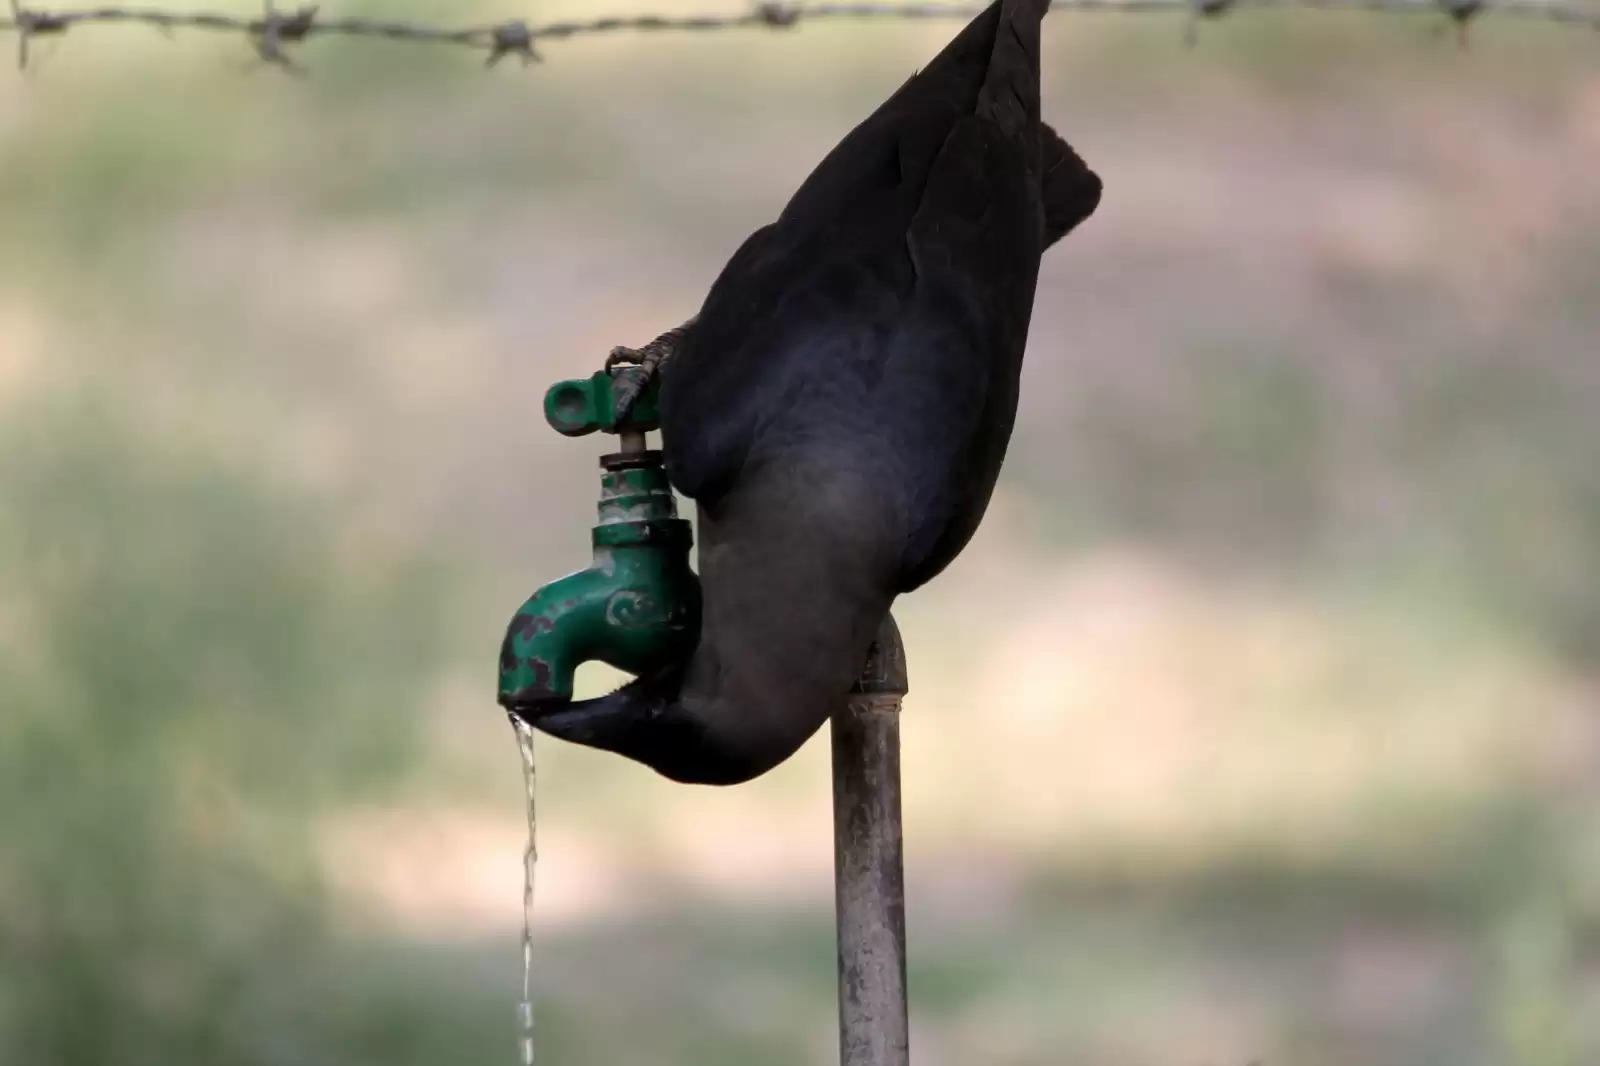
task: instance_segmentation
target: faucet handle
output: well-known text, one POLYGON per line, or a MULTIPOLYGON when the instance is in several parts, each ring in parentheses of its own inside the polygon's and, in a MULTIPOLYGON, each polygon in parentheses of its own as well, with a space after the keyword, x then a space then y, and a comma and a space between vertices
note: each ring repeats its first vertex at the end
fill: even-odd
POLYGON ((658 377, 649 374, 642 390, 632 404, 628 414, 620 419, 616 417, 615 392, 625 381, 648 372, 641 368, 628 366, 611 371, 600 371, 587 378, 563 380, 552 385, 545 394, 544 411, 547 422, 559 433, 576 438, 597 431, 615 434, 641 433, 659 428, 658 377))

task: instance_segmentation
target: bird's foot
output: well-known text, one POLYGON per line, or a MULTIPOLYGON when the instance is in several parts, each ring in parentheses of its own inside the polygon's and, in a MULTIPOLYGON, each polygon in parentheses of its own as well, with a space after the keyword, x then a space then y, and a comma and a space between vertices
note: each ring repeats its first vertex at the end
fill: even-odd
POLYGON ((620 366, 637 366, 641 372, 630 376, 616 390, 616 418, 625 418, 638 396, 675 352, 688 328, 693 323, 692 319, 682 325, 667 331, 639 349, 618 346, 612 349, 605 362, 605 370, 612 373, 620 366))
POLYGON ((644 357, 644 350, 618 346, 613 348, 606 358, 604 366, 605 372, 614 372, 618 367, 631 365, 636 366, 642 364, 644 357))

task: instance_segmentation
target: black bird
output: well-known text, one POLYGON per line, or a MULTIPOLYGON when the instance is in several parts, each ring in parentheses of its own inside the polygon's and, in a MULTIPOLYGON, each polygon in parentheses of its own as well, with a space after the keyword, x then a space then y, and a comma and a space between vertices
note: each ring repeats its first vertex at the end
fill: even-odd
POLYGON ((671 357, 661 365, 661 422, 668 476, 677 489, 697 502, 703 619, 699 643, 687 660, 605 696, 547 711, 522 709, 534 726, 554 736, 624 754, 676 780, 729 785, 758 776, 787 758, 842 704, 895 597, 933 578, 966 546, 986 510, 1011 434, 1041 252, 1094 212, 1102 183, 1039 116, 1039 36, 1048 0, 998 0, 825 157, 775 221, 748 237, 718 277, 697 317, 670 337, 671 357))

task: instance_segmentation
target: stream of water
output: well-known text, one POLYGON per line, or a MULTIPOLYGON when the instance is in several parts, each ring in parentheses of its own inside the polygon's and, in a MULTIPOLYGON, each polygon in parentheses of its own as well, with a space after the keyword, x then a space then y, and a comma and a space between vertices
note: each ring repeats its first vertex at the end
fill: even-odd
POLYGON ((526 795, 528 835, 524 855, 522 961, 523 965, 521 998, 518 1010, 522 1066, 534 1066, 535 1056, 532 992, 532 966, 533 956, 532 931, 537 859, 535 786, 536 782, 532 728, 513 715, 511 720, 516 732, 522 762, 526 795))

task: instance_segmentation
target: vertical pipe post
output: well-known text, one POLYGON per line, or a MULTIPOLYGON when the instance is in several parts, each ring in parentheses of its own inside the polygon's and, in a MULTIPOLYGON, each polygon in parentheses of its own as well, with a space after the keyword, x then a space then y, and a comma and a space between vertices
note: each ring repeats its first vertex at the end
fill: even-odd
POLYGON ((893 618, 887 616, 845 709, 834 715, 831 723, 841 1066, 908 1066, 909 1058, 899 726, 899 714, 907 683, 904 651, 893 618))

